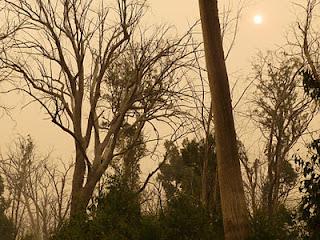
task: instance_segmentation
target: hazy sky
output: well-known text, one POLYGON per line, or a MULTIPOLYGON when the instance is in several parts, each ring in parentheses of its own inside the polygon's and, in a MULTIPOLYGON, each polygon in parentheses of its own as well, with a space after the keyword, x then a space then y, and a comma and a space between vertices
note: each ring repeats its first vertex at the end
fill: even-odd
MULTIPOLYGON (((283 44, 285 33, 289 28, 289 24, 293 22, 295 17, 292 8, 292 1, 286 0, 258 0, 253 1, 244 8, 236 44, 228 61, 228 68, 230 73, 239 71, 245 73, 249 70, 250 60, 259 49, 269 49, 274 48, 278 44, 283 44), (262 15, 263 21, 262 25, 255 25, 253 22, 254 15, 262 15)), ((71 157, 72 153, 70 149, 71 143, 71 139, 64 134, 49 121, 45 119, 46 117, 42 112, 38 105, 34 104, 21 110, 18 108, 12 112, 12 116, 15 121, 6 117, 0 118, 0 147, 7 145, 20 134, 23 135, 30 134, 35 140, 41 151, 45 152, 53 148, 56 155, 61 155, 64 157, 71 157)), ((149 0, 150 12, 146 17, 148 24, 165 23, 176 26, 177 31, 182 33, 186 29, 199 18, 198 9, 198 1, 194 0, 149 0)), ((1 97, 0 101, 13 105, 24 102, 19 97, 17 102, 6 102, 6 97, 1 97)), ((234 8, 240 0, 234 0, 234 8)), ((222 5, 228 1, 221 1, 222 5)))
MULTIPOLYGON (((235 47, 230 58, 231 69, 238 69, 246 64, 252 55, 259 49, 266 49, 274 47, 274 45, 283 43, 285 32, 289 27, 290 23, 294 21, 295 16, 293 14, 293 1, 285 0, 246 0, 246 6, 243 10, 242 18, 240 24, 240 28, 235 47), (255 25, 253 19, 255 15, 261 15, 263 19, 263 23, 260 25, 255 25)), ((159 21, 174 24, 180 30, 184 30, 196 20, 199 19, 198 0, 149 0, 153 16, 159 21)), ((240 0, 231 1, 232 7, 236 10, 240 0)), ((220 6, 230 3, 230 0, 220 0, 220 6)))

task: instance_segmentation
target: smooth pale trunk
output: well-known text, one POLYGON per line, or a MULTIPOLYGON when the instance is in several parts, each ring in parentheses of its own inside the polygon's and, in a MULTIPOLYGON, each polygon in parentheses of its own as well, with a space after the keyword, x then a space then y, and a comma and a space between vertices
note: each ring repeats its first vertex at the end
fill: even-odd
POLYGON ((248 215, 246 205, 240 167, 232 109, 228 78, 225 64, 218 13, 217 0, 199 0, 200 11, 202 26, 206 60, 209 82, 213 104, 213 109, 215 132, 218 166, 218 172, 220 189, 221 203, 223 218, 225 237, 226 240, 243 240, 247 238, 249 233, 248 215))

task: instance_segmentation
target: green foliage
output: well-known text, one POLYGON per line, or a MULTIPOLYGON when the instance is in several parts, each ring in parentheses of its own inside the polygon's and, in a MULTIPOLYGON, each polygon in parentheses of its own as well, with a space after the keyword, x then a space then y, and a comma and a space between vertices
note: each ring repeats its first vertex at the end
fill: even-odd
MULTIPOLYGON (((289 161, 285 159, 281 162, 280 166, 279 177, 279 200, 284 200, 281 202, 284 202, 288 194, 296 185, 298 177, 298 174, 294 169, 292 165, 289 161)), ((267 198, 267 195, 270 188, 270 180, 268 179, 264 184, 262 188, 262 193, 264 197, 262 198, 267 198)), ((262 207, 267 208, 266 204, 268 204, 266 202, 261 204, 264 206, 262 207)))
POLYGON ((308 70, 303 70, 299 73, 303 76, 303 83, 304 91, 313 99, 318 101, 319 99, 320 101, 320 84, 314 77, 311 71, 307 69, 308 70))
POLYGON ((217 220, 217 219, 210 215, 208 211, 199 203, 199 201, 187 195, 182 194, 177 197, 171 199, 168 203, 168 205, 160 219, 163 234, 162 239, 167 240, 173 239, 180 240, 196 240, 217 239, 222 239, 223 233, 222 223, 222 219, 217 220))
POLYGON ((140 205, 138 196, 119 178, 115 177, 110 180, 109 185, 107 189, 107 193, 102 195, 95 199, 93 204, 89 208, 90 214, 83 216, 79 216, 71 220, 57 233, 53 239, 58 240, 66 239, 67 240, 116 240, 138 240, 140 235, 141 223, 140 205))
POLYGON ((0 232, 1 240, 14 240, 15 238, 15 229, 13 223, 2 213, 0 213, 0 232))
POLYGON ((160 239, 160 227, 159 222, 155 216, 142 216, 140 208, 140 203, 138 194, 131 189, 123 180, 122 176, 115 176, 108 182, 107 193, 101 195, 95 199, 93 204, 89 208, 89 214, 75 218, 66 223, 62 228, 53 238, 53 240, 135 240, 155 240, 160 239))
MULTIPOLYGON (((199 200, 201 192, 201 178, 205 153, 205 144, 204 140, 198 141, 185 139, 180 150, 178 148, 173 142, 165 142, 166 153, 168 157, 167 163, 162 166, 160 170, 162 172, 157 176, 162 183, 168 199, 173 198, 180 194, 189 195, 199 200)), ((214 182, 214 180, 216 169, 216 159, 214 141, 212 135, 209 138, 209 151, 208 174, 208 182, 214 182)), ((208 194, 212 197, 212 188, 208 189, 208 194)))
MULTIPOLYGON (((307 222, 307 230, 309 234, 308 239, 312 239, 316 240, 320 239, 320 138, 312 142, 309 148, 311 151, 311 155, 308 160, 304 160, 300 157, 296 155, 296 162, 300 168, 303 176, 303 180, 301 182, 300 191, 303 195, 300 207, 300 220, 307 222)), ((315 77, 310 69, 306 69, 301 71, 300 73, 303 77, 303 84, 305 92, 309 96, 318 103, 320 99, 320 83, 315 77)))
POLYGON ((78 215, 78 216, 71 219, 63 224, 59 231, 55 233, 54 234, 51 239, 54 240, 87 240, 91 239, 93 240, 97 239, 95 235, 92 235, 92 231, 91 233, 89 226, 90 226, 90 221, 88 220, 88 216, 84 215, 78 215))
MULTIPOLYGON (((315 139, 308 148, 311 150, 311 155, 308 160, 303 160, 300 156, 296 156, 295 162, 300 167, 303 178, 301 182, 300 191, 303 195, 299 211, 300 220, 306 222, 306 229, 308 233, 308 239, 316 240, 320 239, 320 139, 315 139)), ((305 92, 309 96, 318 103, 320 99, 320 83, 315 77, 310 69, 306 69, 299 72, 303 77, 303 84, 305 92)))
POLYGON ((191 240, 222 239, 223 234, 222 219, 215 216, 210 215, 206 209, 200 204, 199 200, 187 195, 181 194, 177 197, 173 197, 160 215, 143 215, 140 209, 140 199, 136 192, 132 191, 129 186, 124 183, 121 177, 114 177, 109 183, 107 194, 101 196, 95 200, 93 205, 89 209, 90 214, 73 219, 66 223, 59 232, 53 238, 53 240, 137 240, 169 240, 173 239, 180 240, 191 240))
POLYGON ((104 238, 101 239, 112 239, 116 240, 129 239, 136 240, 134 239, 139 239, 139 231, 141 223, 141 219, 140 206, 138 195, 130 189, 128 185, 121 178, 114 177, 111 181, 108 188, 108 192, 105 197, 98 199, 97 209, 94 212, 95 218, 94 222, 97 227, 96 231, 100 232, 104 238))
POLYGON ((127 186, 129 186, 131 190, 138 190, 139 174, 141 173, 139 161, 146 155, 146 146, 145 141, 141 132, 138 138, 136 138, 138 127, 134 125, 130 125, 129 123, 124 123, 121 130, 118 142, 116 147, 119 152, 125 152, 127 153, 117 157, 116 156, 113 160, 112 166, 115 171, 117 175, 122 176, 122 181, 126 182, 127 186))
MULTIPOLYGON (((94 200, 92 205, 88 209, 90 213, 86 216, 82 216, 67 223, 53 240, 60 240, 64 239, 71 240, 75 239, 80 240, 86 240, 88 239, 97 240, 169 240, 173 239, 180 240, 190 240, 223 239, 223 231, 221 214, 216 214, 215 211, 209 211, 200 203, 200 192, 201 184, 202 164, 204 156, 205 144, 203 140, 198 142, 194 140, 184 140, 181 151, 171 142, 166 143, 166 148, 169 162, 162 167, 159 178, 162 182, 168 198, 167 203, 159 215, 144 215, 141 210, 140 197, 128 180, 126 172, 119 169, 107 184, 106 191, 94 200)), ((215 169, 214 163, 216 161, 214 149, 213 138, 209 138, 209 181, 213 181, 215 169)))
POLYGON ((270 217, 268 215, 265 211, 261 210, 257 212, 251 220, 251 226, 252 236, 247 240, 287 240, 298 239, 298 232, 294 230, 293 231, 291 226, 294 224, 293 220, 293 216, 292 212, 283 205, 280 205, 277 209, 275 213, 270 217))
POLYGON ((149 215, 151 216, 142 216, 140 234, 140 239, 143 240, 164 240, 162 236, 163 234, 163 230, 160 224, 158 217, 153 215, 149 215))
MULTIPOLYGON (((196 141, 195 139, 192 140, 184 139, 181 150, 171 142, 166 142, 165 146, 168 159, 167 163, 162 166, 160 170, 161 172, 158 177, 162 183, 167 196, 167 206, 164 210, 160 219, 162 231, 162 239, 177 239, 181 240, 194 239, 220 239, 223 235, 222 219, 218 204, 214 199, 214 184, 209 184, 207 189, 209 206, 204 207, 200 200, 201 190, 201 179, 203 168, 203 163, 206 156, 206 145, 205 140, 196 141)), ((211 135, 208 140, 208 167, 207 171, 208 182, 218 184, 214 181, 216 174, 216 160, 214 140, 211 135)))
POLYGON ((303 175, 303 179, 301 182, 300 191, 303 195, 300 207, 301 219, 307 222, 307 231, 308 229, 310 239, 320 239, 320 139, 316 139, 310 146, 312 153, 309 160, 304 160, 297 156, 296 158, 296 162, 300 168, 303 175))

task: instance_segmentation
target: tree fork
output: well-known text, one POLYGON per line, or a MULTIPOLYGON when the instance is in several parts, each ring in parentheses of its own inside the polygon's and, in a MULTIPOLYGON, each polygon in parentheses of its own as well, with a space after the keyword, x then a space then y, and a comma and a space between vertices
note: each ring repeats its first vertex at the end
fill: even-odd
POLYGON ((222 212, 223 216, 224 230, 226 240, 245 240, 249 235, 248 213, 247 213, 239 159, 232 109, 228 77, 225 63, 219 19, 218 11, 217 0, 199 0, 199 4, 205 51, 207 69, 213 107, 214 122, 215 130, 219 180, 222 212))

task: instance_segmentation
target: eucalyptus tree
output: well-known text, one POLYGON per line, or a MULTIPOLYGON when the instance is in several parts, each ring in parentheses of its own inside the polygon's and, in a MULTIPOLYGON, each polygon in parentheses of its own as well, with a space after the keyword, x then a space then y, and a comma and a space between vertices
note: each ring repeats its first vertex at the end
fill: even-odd
MULTIPOLYGON (((41 106, 54 124, 73 139, 75 152, 74 171, 72 182, 71 216, 84 212, 89 202, 97 183, 116 158, 125 154, 130 149, 142 144, 140 136, 144 128, 157 129, 155 122, 168 123, 171 127, 175 124, 179 125, 179 101, 185 94, 181 79, 185 76, 185 71, 194 60, 188 57, 195 51, 188 33, 180 37, 168 39, 169 29, 157 27, 154 31, 139 29, 139 23, 145 11, 145 1, 133 0, 117 0, 109 2, 90 0, 66 0, 60 1, 42 0, 30 2, 22 0, 6 0, 10 10, 24 20, 28 27, 15 36, 12 49, 1 59, 7 70, 12 73, 13 88, 27 94, 41 106), (129 145, 121 150, 119 140, 128 124, 135 130, 129 145)), ((151 142, 152 135, 144 139, 151 142)))
POLYGON ((314 116, 316 108, 311 103, 311 99, 305 96, 300 86, 302 85, 302 76, 299 74, 303 66, 299 59, 290 56, 284 52, 271 52, 265 56, 260 54, 253 65, 257 82, 253 101, 254 109, 252 113, 253 119, 259 128, 265 143, 264 148, 265 159, 260 159, 258 168, 262 168, 265 163, 267 174, 262 176, 262 181, 260 186, 262 195, 260 201, 270 217, 274 214, 279 206, 285 202, 291 190, 296 186, 297 180, 297 176, 290 162, 289 152, 305 132, 314 116))
POLYGON ((246 239, 249 233, 248 224, 248 217, 242 180, 240 166, 237 143, 233 117, 228 77, 225 62, 225 56, 223 50, 217 0, 199 0, 202 29, 203 34, 207 69, 213 109, 218 170, 221 202, 225 236, 225 239, 246 239))

